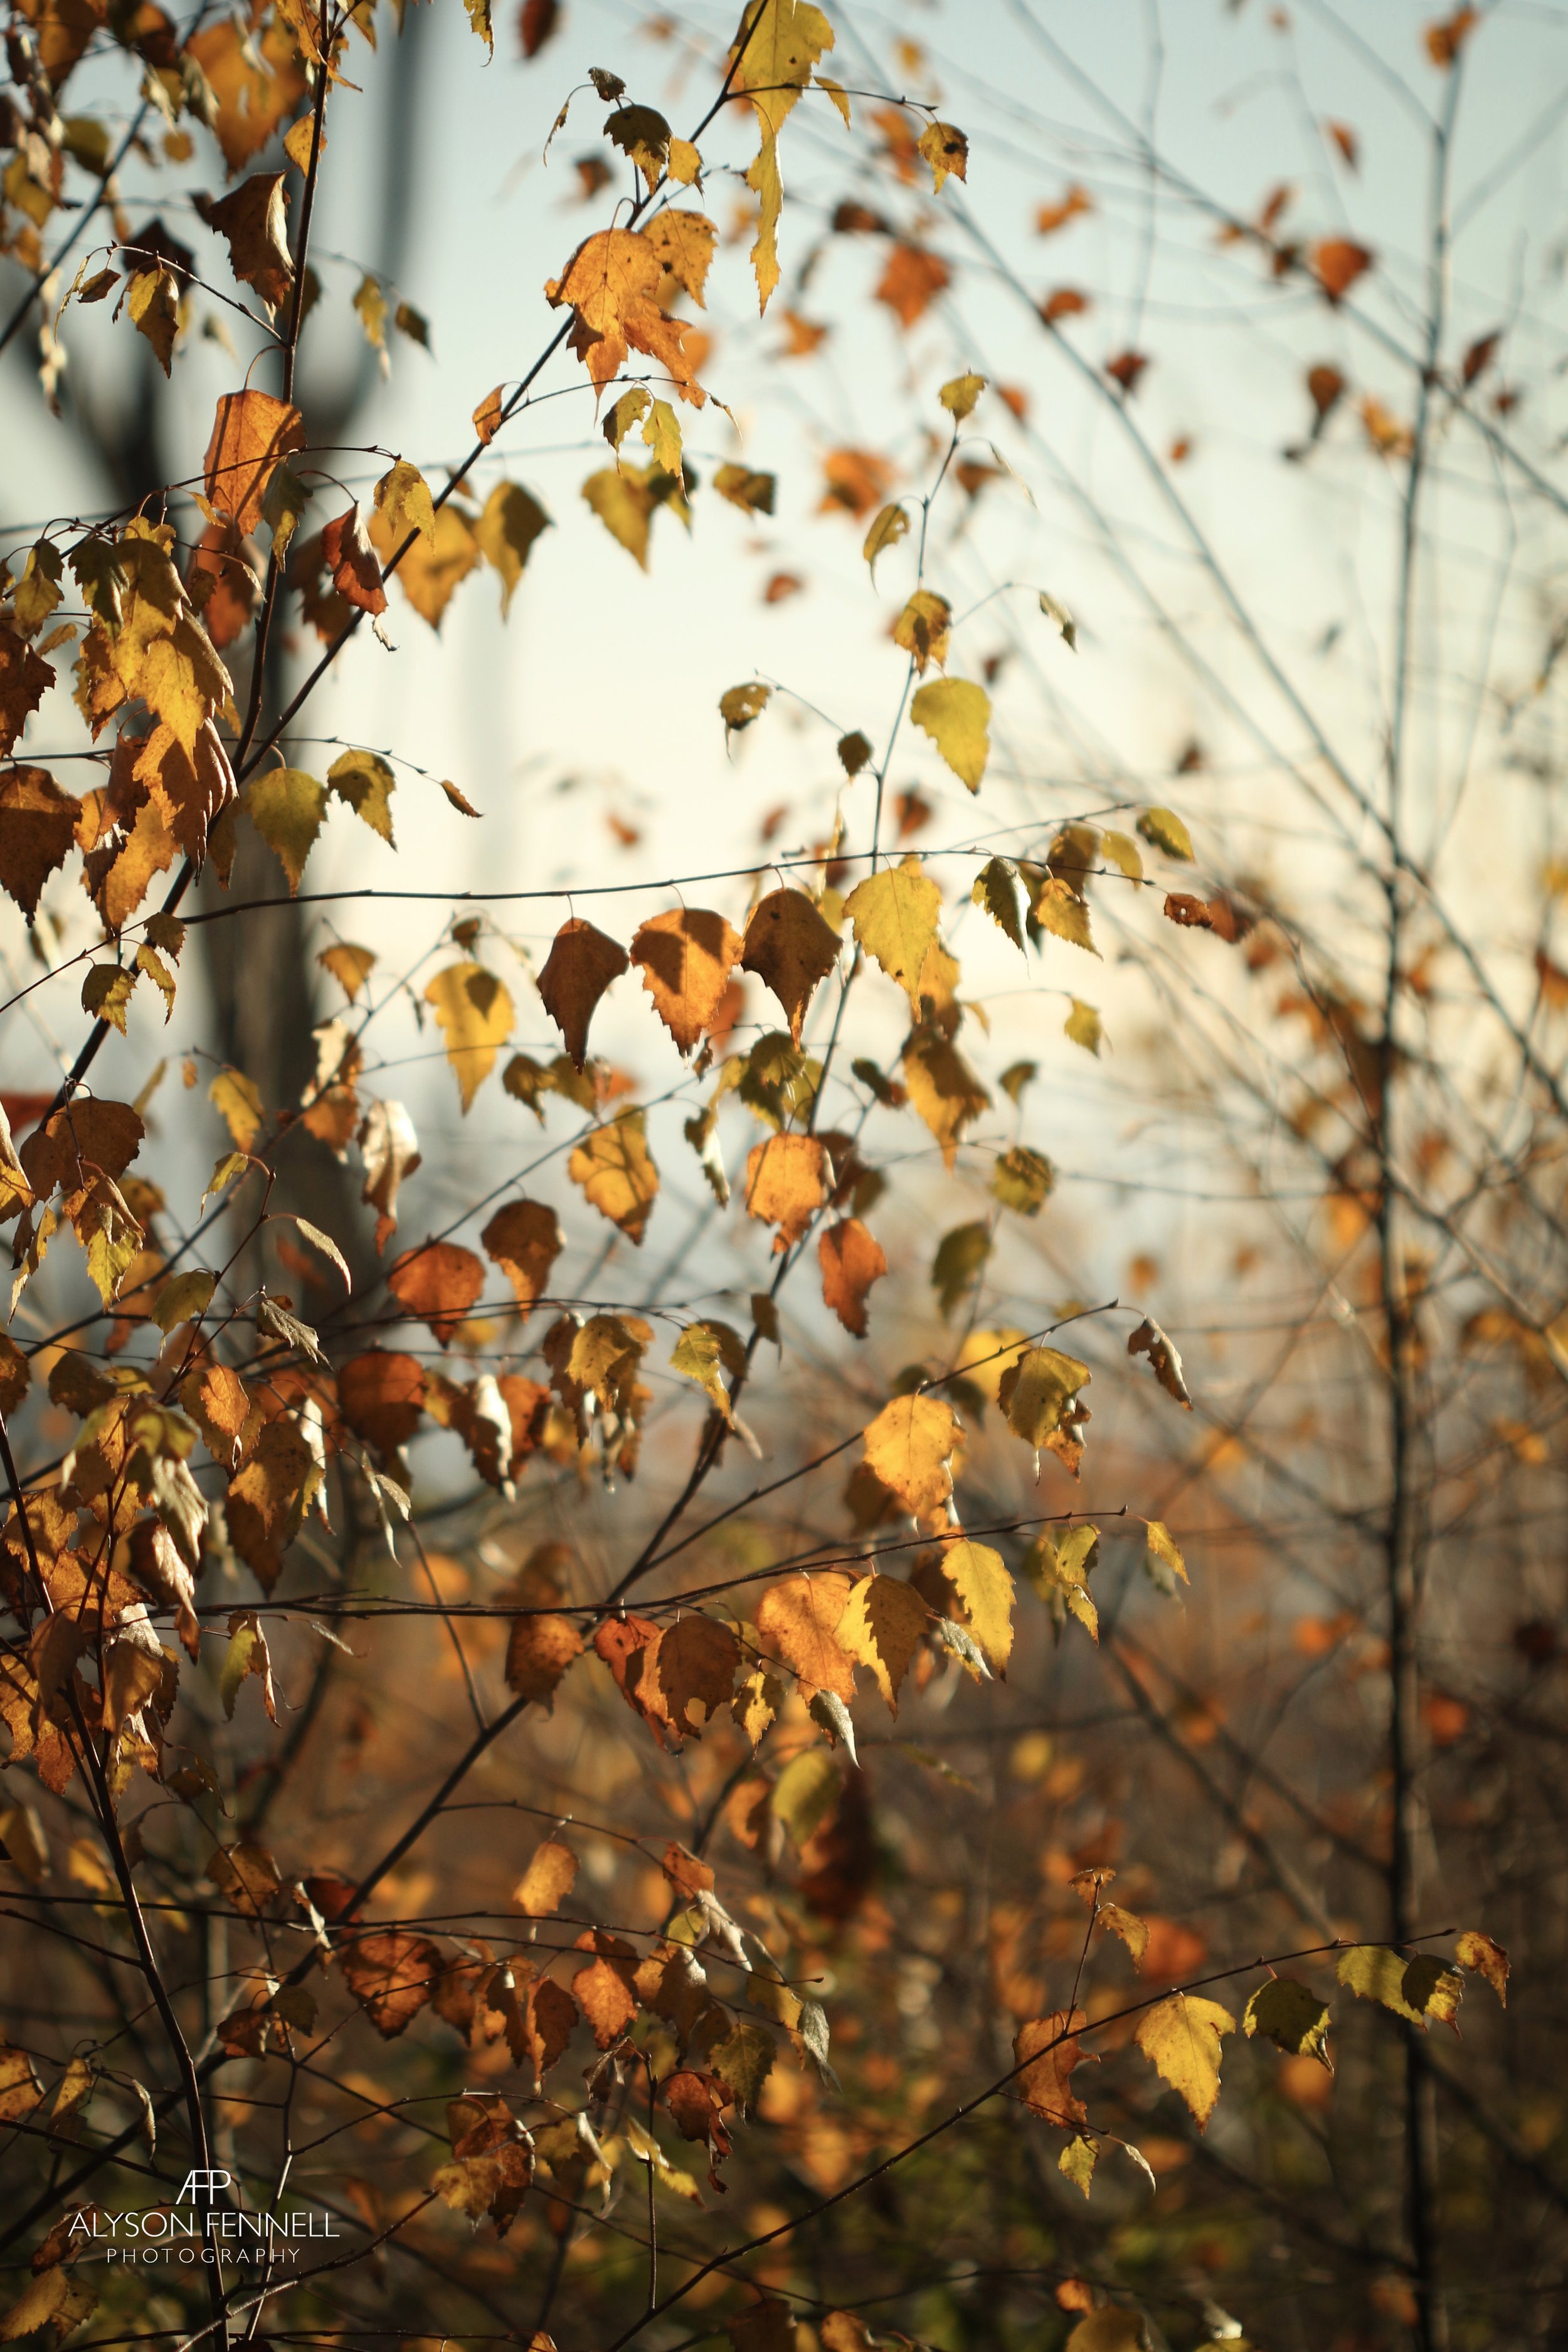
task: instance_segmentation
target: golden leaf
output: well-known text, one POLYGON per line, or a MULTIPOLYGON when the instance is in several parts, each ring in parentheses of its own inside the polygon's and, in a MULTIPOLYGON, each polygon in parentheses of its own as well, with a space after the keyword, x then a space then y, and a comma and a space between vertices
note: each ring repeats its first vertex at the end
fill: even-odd
POLYGON ((653 918, 640 926, 632 941, 629 960, 642 969, 645 985, 660 1017, 683 1054, 689 1054, 715 1013, 743 942, 723 917, 708 910, 680 908, 653 918))
POLYGON ((867 1428, 864 1436, 866 1464, 911 1517, 921 1517, 944 1507, 952 1491, 951 1459, 961 1432, 956 1417, 947 1403, 931 1396, 909 1395, 892 1400, 867 1428))
POLYGON ((433 977, 424 992, 445 1035, 447 1058, 458 1079, 463 1113, 467 1113, 478 1090, 493 1067, 499 1050, 510 1034, 514 1015, 510 996, 500 980, 478 962, 464 961, 449 965, 433 977))
POLYGON ((932 1617, 930 1608, 910 1583, 884 1574, 873 1574, 857 1583, 836 1629, 836 1637, 852 1658, 868 1666, 889 1707, 896 1716, 899 1688, 932 1617))
POLYGON ((552 525, 551 518, 528 491, 514 482, 501 481, 494 487, 473 530, 482 556, 500 576, 502 617, 507 614, 514 590, 521 577, 534 541, 552 525))
POLYGON ((628 229, 598 231, 580 246, 558 280, 548 281, 544 290, 552 308, 570 303, 576 315, 570 341, 598 392, 618 375, 632 348, 642 352, 663 366, 682 398, 700 406, 706 398, 681 348, 687 323, 665 314, 657 299, 665 263, 659 249, 647 236, 628 229))
POLYGON ((809 1135, 779 1133, 753 1147, 748 1156, 745 1199, 748 1213, 759 1221, 777 1225, 774 1251, 779 1253, 801 1239, 827 1196, 825 1177, 826 1149, 818 1139, 809 1135))
POLYGON ((1178 1991, 1142 2016, 1133 2034, 1138 2046, 1162 2076, 1185 2101, 1201 2130, 1205 2126, 1220 2094, 1221 2036, 1235 2030, 1236 2019, 1220 2003, 1178 1991))
POLYGON ((1004 1672, 1013 1643, 1012 1610, 1015 1594, 1014 1581, 999 1553, 991 1547, 964 1539, 943 1548, 941 1565, 961 1601, 970 1630, 990 1665, 999 1673, 1004 1672))
POLYGON ((795 1672, 807 1698, 816 1690, 829 1691, 847 1704, 855 1698, 854 1664, 836 1634, 851 1591, 848 1578, 837 1572, 790 1576, 767 1589, 757 1607, 756 1624, 765 1650, 795 1672))
POLYGON ((305 424, 298 408, 259 391, 246 390, 220 397, 205 461, 205 489, 213 508, 230 516, 242 537, 252 533, 263 519, 263 499, 274 468, 288 456, 306 447, 305 424))
POLYGON ((526 1916, 536 1918, 549 1917, 557 1911, 574 1883, 578 1868, 577 1857, 563 1841, 552 1837, 542 1842, 535 1850, 523 1875, 513 1891, 512 1900, 526 1916))
POLYGON ((844 904, 858 941, 890 978, 906 990, 918 1014, 919 982, 928 950, 935 939, 942 908, 941 890, 924 875, 920 860, 912 856, 897 867, 886 867, 859 883, 844 904))
POLYGON ((291 895, 298 890, 309 853, 322 823, 326 806, 326 786, 306 772, 285 768, 260 770, 246 789, 243 805, 260 835, 279 856, 288 877, 291 895))
POLYGON ((610 1124, 593 1130, 572 1152, 568 1171, 573 1181, 580 1185, 591 1204, 640 1246, 658 1186, 658 1171, 647 1150, 641 1110, 625 1110, 610 1124))
POLYGON ((817 1244, 825 1305, 834 1312, 844 1328, 857 1337, 865 1337, 868 1327, 868 1299, 871 1286, 888 1273, 888 1261, 879 1243, 860 1220, 850 1217, 824 1230, 817 1244))
POLYGON ((910 719, 931 738, 945 762, 972 793, 977 793, 988 761, 990 747, 988 732, 991 701, 984 688, 967 680, 950 678, 929 682, 916 692, 910 706, 910 719))
POLYGON ((903 1067, 910 1101, 942 1149, 944 1162, 951 1170, 963 1129, 989 1108, 990 1096, 953 1045, 937 1028, 926 1026, 915 1031, 904 1048, 903 1067))

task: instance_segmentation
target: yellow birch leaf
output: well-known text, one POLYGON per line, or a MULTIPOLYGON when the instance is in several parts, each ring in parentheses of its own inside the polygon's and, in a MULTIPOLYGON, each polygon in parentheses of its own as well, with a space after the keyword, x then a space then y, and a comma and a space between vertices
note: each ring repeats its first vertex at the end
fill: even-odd
POLYGON ((374 493, 375 510, 384 518, 394 548, 400 545, 411 531, 416 531, 433 546, 436 535, 436 520, 430 490, 419 469, 401 459, 376 483, 374 493))
POLYGON ((943 1548, 941 1566, 960 1598, 971 1632, 988 1662, 997 1673, 1004 1673, 1013 1643, 1012 1612, 1015 1583, 999 1553, 991 1547, 965 1539, 943 1548))
POLYGON ((1275 1977, 1258 1988, 1248 2000, 1243 2017, 1243 2031, 1249 2039, 1261 2033, 1287 2054, 1316 2058, 1331 2074, 1334 2071, 1327 2055, 1326 2038, 1331 2015, 1327 2006, 1300 1979, 1275 1977))
POLYGON ((326 786, 307 772, 288 768, 262 769, 246 788, 243 805, 262 838, 279 858, 287 876, 291 895, 298 890, 308 856, 326 814, 326 786))
POLYGON ((939 1399, 917 1394, 893 1399, 867 1428, 864 1437, 866 1464, 908 1513, 918 1517, 943 1507, 953 1491, 950 1462, 961 1428, 952 1408, 939 1399))
POLYGON ((536 1848, 521 1878, 512 1892, 512 1900, 527 1916, 537 1918, 552 1917, 572 1889, 579 1865, 574 1853, 561 1839, 548 1838, 536 1848))
POLYGON ((896 1717, 899 1689, 925 1631, 931 1622, 931 1611, 911 1585, 893 1576, 874 1573, 857 1583, 836 1629, 836 1637, 851 1657, 869 1669, 886 1703, 896 1717))
POLYGON ((621 1112, 613 1122, 592 1131, 572 1152, 568 1171, 572 1180, 581 1187, 590 1203, 640 1246, 658 1186, 658 1174, 646 1143, 643 1112, 630 1109, 621 1112))
POLYGON ((481 555, 500 576, 502 617, 508 614, 511 597, 526 566, 533 542, 552 525, 552 519, 528 491, 516 483, 503 480, 493 488, 475 526, 475 534, 481 555))
POLYGON ((876 562, 881 553, 905 537, 910 530, 909 515, 901 505, 889 502, 879 509, 868 530, 863 546, 863 555, 868 565, 874 581, 876 562))
POLYGON ((1235 2030, 1236 2019, 1221 2003, 1178 1991, 1141 2017, 1133 2038, 1165 2082, 1184 2097, 1201 2130, 1205 2126, 1220 2094, 1221 2036, 1235 2030))
POLYGON ((940 888, 924 875, 920 860, 911 856, 897 867, 886 867, 860 882, 844 903, 858 941, 889 976, 906 990, 918 1014, 920 980, 928 950, 936 938, 942 906, 940 888))
POLYGON ((954 1045, 937 1028, 927 1026, 915 1031, 906 1045, 903 1058, 904 1077, 911 1103, 941 1147, 945 1165, 952 1169, 963 1131, 989 1108, 990 1096, 954 1045))
POLYGON ((514 1015, 512 1002, 503 983, 482 965, 464 960, 445 968, 432 978, 424 992, 444 1034, 447 1057, 458 1083, 462 1111, 466 1115, 478 1090, 494 1066, 500 1049, 510 1034, 514 1015))
POLYGON ((213 1080, 208 1089, 209 1098, 226 1120, 237 1150, 247 1153, 265 1122, 261 1097, 255 1083, 235 1067, 226 1067, 213 1080))
POLYGON ((1048 1346, 1028 1348, 1004 1375, 998 1388, 998 1401, 1015 1433, 1037 1450, 1060 1427, 1064 1411, 1091 1378, 1088 1365, 1048 1346))
POLYGON ((1069 884, 1059 877, 1047 876, 1042 881, 1030 910, 1033 921, 1039 928, 1093 954, 1100 954, 1092 940, 1088 906, 1072 889, 1069 884))
POLYGON ((990 698, 982 687, 963 679, 948 678, 931 682, 918 689, 910 707, 910 718, 932 740, 946 763, 972 793, 977 793, 988 761, 990 749, 988 729, 991 709, 990 698))

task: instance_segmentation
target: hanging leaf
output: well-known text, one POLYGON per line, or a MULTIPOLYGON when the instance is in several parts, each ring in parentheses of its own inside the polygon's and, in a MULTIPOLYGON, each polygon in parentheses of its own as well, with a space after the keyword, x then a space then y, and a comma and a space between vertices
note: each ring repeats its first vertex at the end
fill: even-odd
POLYGON ((447 1059, 458 1080, 462 1111, 466 1116, 480 1086, 492 1069, 500 1047, 511 1034, 515 1012, 509 993, 497 976, 475 961, 460 961, 435 974, 423 993, 433 1009, 445 1038, 447 1059))

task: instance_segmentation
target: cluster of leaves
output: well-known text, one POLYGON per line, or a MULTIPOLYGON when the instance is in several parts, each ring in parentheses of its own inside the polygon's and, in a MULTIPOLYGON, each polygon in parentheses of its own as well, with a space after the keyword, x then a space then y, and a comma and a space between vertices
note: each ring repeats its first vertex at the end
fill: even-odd
MULTIPOLYGON (((785 2162, 823 2191, 822 2206, 870 2184, 935 2131, 878 2157, 893 2129, 857 2117, 835 2180, 831 2135, 797 2121, 832 2086, 820 1940, 867 1904, 868 1836, 857 1712, 1004 1680, 1029 1636, 1019 1577, 1058 1640, 1069 1616, 1098 1644, 1102 1611, 1089 1590, 1111 1515, 1043 1507, 1042 1480, 1080 1476, 1092 1366, 1042 1328, 979 1320, 979 1294, 1006 1216, 1040 1218, 1056 1182, 1035 1144, 986 1140, 993 1097, 951 932, 975 908, 1035 973, 1197 859, 1184 818, 1140 798, 1042 827, 1015 856, 889 846, 883 815, 906 717, 972 797, 994 784, 993 675, 950 667, 963 624, 929 573, 927 521, 950 481, 972 500, 994 471, 967 431, 982 400, 1015 399, 972 369, 942 384, 932 480, 906 499, 870 452, 826 458, 826 507, 860 523, 876 567, 914 559, 889 634, 905 674, 879 731, 837 735, 838 808, 794 881, 737 876, 729 907, 675 905, 622 938, 574 912, 525 968, 563 1051, 508 1054, 520 1023, 503 934, 478 916, 446 930, 417 990, 339 939, 321 957, 343 1008, 316 1029, 316 1072, 300 1100, 219 1066, 203 1091, 228 1137, 194 1216, 181 1220, 142 1164, 146 1108, 98 1093, 87 1073, 136 1002, 172 1018, 194 935, 176 910, 209 868, 222 887, 249 826, 299 894, 331 802, 393 848, 395 754, 344 748, 322 777, 290 763, 266 656, 287 598, 323 646, 315 678, 367 621, 380 632, 394 580, 437 630, 453 595, 487 566, 505 613, 552 518, 521 481, 471 487, 538 368, 473 411, 474 452, 438 491, 406 457, 311 530, 310 500, 333 486, 293 396, 294 355, 322 298, 308 258, 329 103, 370 9, 292 0, 184 40, 157 10, 40 10, 16 33, 26 121, 5 179, 5 250, 39 275, 70 168, 97 179, 116 239, 70 290, 116 302, 168 376, 203 283, 192 255, 156 221, 137 236, 109 194, 110 142, 57 101, 100 35, 143 68, 172 163, 190 160, 190 121, 214 139, 232 180, 278 142, 286 165, 243 178, 198 217, 226 247, 238 305, 279 362, 279 394, 244 385, 218 401, 184 549, 175 524, 141 513, 49 530, 5 568, 0 605, 0 883, 31 925, 77 854, 100 938, 83 964, 79 1006, 95 1025, 59 1097, 36 1106, 19 1145, 0 1127, 0 1220, 15 1225, 10 1318, 68 1281, 78 1244, 98 1307, 41 1339, 0 1338, 0 1414, 66 1438, 14 1472, 0 1569, 8 1767, 25 1767, 70 1828, 68 1872, 140 1968, 164 2039, 155 2063, 122 2083, 88 2056, 0 2048, 0 2119, 61 2141, 100 2118, 88 2168, 173 2128, 202 2165, 212 2084, 222 2068, 254 2088, 322 2077, 349 2030, 411 2044, 446 2116, 418 2141, 422 2186, 408 2210, 369 2194, 369 2249, 436 2204, 513 2242, 609 2221, 641 2166, 648 2192, 647 2310, 637 2328, 698 2290, 722 2260, 683 2253, 689 2275, 661 2305, 656 2190, 696 2210, 741 2145, 741 2126, 778 2125, 785 2162), (639 1248, 661 1174, 632 1079, 589 1052, 606 992, 634 971, 679 1059, 684 1130, 732 1247, 762 1261, 748 1324, 628 1298, 590 1302, 556 1282, 568 1243, 556 1208, 521 1180, 391 1257, 404 1186, 422 1164, 405 1103, 375 1090, 371 1021, 402 1003, 437 1029, 465 1116, 498 1070, 541 1127, 559 1109, 570 1182, 609 1234, 639 1248), (455 1770, 380 1856, 313 1853, 309 1816, 264 1837, 204 1722, 229 1727, 252 1680, 278 1721, 273 1645, 291 1612, 353 1612, 368 1531, 401 1575, 417 1560, 433 1596, 417 1612, 427 1643, 444 1622, 477 1722, 455 1770), (868 1337, 872 1293, 898 1255, 874 1227, 911 1140, 949 1175, 986 1170, 986 1212, 942 1234, 929 1286, 944 1325, 973 1306, 936 1370, 928 1360, 850 1391, 822 1460, 855 1451, 841 1496, 846 1536, 786 1541, 783 1522, 708 1582, 627 1597, 681 1548, 673 1530, 734 1445, 761 1450, 740 1408, 776 1344, 784 1286, 815 1261, 825 1331, 868 1337), (560 1815, 487 1909, 422 1916, 403 1858, 508 1725, 563 1714, 616 1727, 648 1775, 668 1763, 702 1792, 690 1840, 662 1843, 655 1926, 637 1926, 601 1897, 589 1837, 560 1815), (512 1573, 474 1613, 500 1629, 504 1698, 488 1716, 428 1552, 413 1448, 434 1427, 460 1444, 512 1573), (527 1543, 533 1498, 631 1481, 661 1371, 695 1409, 691 1469, 647 1543, 605 1591, 584 1548, 527 1543), (251 1957, 207 1985, 204 2042, 137 1907, 137 1873, 166 1872, 171 1937, 223 1921, 251 1957), (356 1150, 374 1236, 326 1230, 284 1199, 279 1147, 297 1129, 346 1167, 356 1150), (106 781, 79 795, 25 755, 40 707, 73 661, 75 704, 106 781), (265 1236, 331 1302, 308 1321, 293 1296, 256 1278, 265 1236), (705 1856, 720 1830, 763 1878, 747 1916, 705 1856), (982 1459, 989 1413, 1032 1507, 1009 1516, 982 1459), (748 978, 778 1007, 745 1050, 730 1048, 748 978), (205 1857, 175 1872, 142 1824, 155 1810, 205 1857), (307 1563, 344 1544, 337 1592, 298 1591, 307 1563)), ((821 71, 835 29, 806 0, 750 0, 720 68, 718 98, 691 140, 597 69, 605 133, 638 190, 543 288, 612 460, 582 486, 591 511, 643 568, 666 506, 689 529, 699 486, 680 417, 714 398, 698 311, 719 246, 700 141, 732 104, 756 128, 751 264, 762 310, 780 286, 781 134, 815 93, 852 126, 850 94, 821 71)), ((1096 1863, 1070 1873, 1089 1915, 1065 2006, 1047 2007, 1020 1961, 996 2012, 1016 2023, 1011 2066, 936 2128, 989 2100, 1062 2136, 1057 2171, 1089 2198, 1099 2158, 1140 2143, 1092 2118, 1072 2079, 1098 2037, 1131 2044, 1203 2132, 1237 2020, 1096 1863), (1115 1937, 1149 1996, 1079 2002, 1090 1958, 1115 1937)), ((1479 1929, 1448 1958, 1342 1937, 1292 1956, 1415 2033, 1454 2023, 1467 1973, 1501 1999, 1510 1964, 1479 1929)), ((878 99, 870 116, 893 180, 933 200, 968 166, 963 132, 934 111, 878 99)), ((1246 2036, 1330 2074, 1328 2000, 1262 1961, 1239 2021, 1246 2036)), ((0 2336, 80 2326, 92 2302, 67 2213, 31 2252, 36 2275, 0 2323, 0 2336)), ((951 281, 931 248, 847 201, 833 232, 890 239, 878 299, 910 329, 951 281)), ((1271 960, 1261 896, 1215 886, 1163 894, 1163 918, 1271 960)), ((1305 270, 1337 306, 1374 257, 1346 238, 1292 247, 1256 226, 1279 276, 1305 270)), ((1321 1039, 1346 1050, 1342 1109, 1383 1085, 1359 1006, 1303 999, 1321 1039)), ((1131 2308, 1068 2277, 1058 2295, 1079 2352, 1139 2341, 1131 2308)), ((4 1817, 5 1851, 40 1902, 48 1899, 49 1830, 30 1802, 4 1817)), ((793 2352, 791 2306, 770 2293, 731 2311, 735 2352, 793 2352)), ((1152 1316, 1127 1336, 1165 1399, 1191 1410, 1178 1347, 1152 1316)), ((367 272, 352 309, 384 352, 388 322, 417 345, 422 316, 367 272)), ((1186 1582, 1183 1549, 1163 1517, 1121 1512, 1164 1591, 1186 1582)), ((772 512, 775 478, 735 459, 711 490, 751 516, 772 512)), ((758 677, 727 691, 724 747, 790 693, 758 677)), ((850 2312, 831 2308, 816 2327, 825 2352, 871 2343, 850 2312)), ((1091 1055, 1100 1011, 1065 988, 1067 1040, 1091 1055)), ((545 51, 555 9, 528 0, 526 55, 545 51)), ((1070 651, 1072 614, 1047 590, 1037 609, 1070 651)), ((1318 368, 1315 440, 1345 388, 1318 368)), ((1148 361, 1129 352, 1107 364, 1129 401, 1148 361)), ((1040 309, 1051 331, 1089 307, 1059 289, 1040 309)), ((994 1082, 1021 1118, 1033 1062, 994 1082)), ((1070 190, 1039 226, 1050 235, 1089 208, 1070 190)), ((752 2212, 754 2252, 798 2225, 752 2212)), ((217 2329, 243 2287, 211 2282, 217 2329)), ((341 2069, 333 2090, 387 2115, 341 2069)))

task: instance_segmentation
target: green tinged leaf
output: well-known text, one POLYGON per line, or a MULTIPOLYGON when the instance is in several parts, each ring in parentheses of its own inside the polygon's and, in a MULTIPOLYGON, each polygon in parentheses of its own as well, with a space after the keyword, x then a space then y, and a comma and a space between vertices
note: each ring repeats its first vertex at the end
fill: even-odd
POLYGON ((950 1319, 954 1309, 977 1279, 990 1255, 993 1238, 989 1223, 982 1220, 953 1228, 941 1239, 932 1261, 931 1282, 937 1294, 943 1319, 950 1319))
POLYGON ((963 421, 972 414, 981 394, 986 387, 987 379, 976 373, 969 373, 948 381, 942 386, 939 395, 942 405, 958 421, 963 421))
POLYGON ((805 1749, 784 1769, 771 1793, 768 1806, 798 1849, 803 1848, 838 1795, 840 1785, 838 1771, 827 1748, 818 1746, 805 1749))
POLYGON ((1072 889, 1067 880, 1047 874, 1041 880, 1031 907, 1031 919, 1037 928, 1098 956, 1099 952, 1092 940, 1088 905, 1072 889))
POLYGON ((343 752, 328 772, 327 783, 333 794, 353 809, 389 846, 395 846, 389 799, 395 786, 395 773, 385 760, 373 751, 356 749, 343 752))
POLYGON ((326 787, 308 772, 289 768, 261 770, 246 787, 243 804, 257 830, 283 864, 291 895, 298 890, 309 854, 324 819, 327 797, 326 787))
POLYGON ((212 1272, 192 1269, 175 1276, 160 1289, 153 1307, 153 1318, 165 1337, 182 1323, 197 1318, 206 1312, 216 1287, 216 1276, 212 1272))
POLYGON ((1048 1159, 1030 1147, 1018 1145, 999 1155, 994 1168, 991 1189, 995 1198, 1005 1206, 1028 1218, 1037 1215, 1055 1185, 1055 1171, 1048 1159))
POLYGON ((746 1361, 745 1345, 731 1327, 720 1321, 701 1320, 686 1327, 670 1358, 671 1369, 694 1382, 707 1393, 726 1422, 733 1425, 731 1402, 721 1374, 728 1372, 732 1382, 744 1372, 746 1361))
POLYGON ((874 581, 876 563, 879 555, 906 537, 910 528, 909 516, 900 504, 888 503, 879 510, 868 530, 863 546, 863 555, 868 565, 874 581))
POLYGON ((1250 1997, 1243 2015, 1243 2031, 1250 2038, 1260 2033, 1288 2054, 1313 2057, 1332 2074, 1326 2045, 1330 2010, 1304 1983, 1291 1978, 1274 1978, 1258 1988, 1250 1997))
POLYGON ((1100 1015, 1096 1008, 1075 998, 1064 1027, 1064 1034, 1069 1040, 1087 1051, 1098 1056, 1103 1038, 1103 1032, 1100 1015))
POLYGON ((971 895, 973 903, 982 908, 1022 952, 1025 943, 1015 871, 1005 858, 993 857, 975 877, 971 895))
POLYGON ((1184 822, 1173 812, 1162 807, 1149 807, 1140 813, 1136 821, 1136 828, 1140 835, 1172 857, 1184 862, 1193 862, 1194 851, 1190 835, 1184 822))

